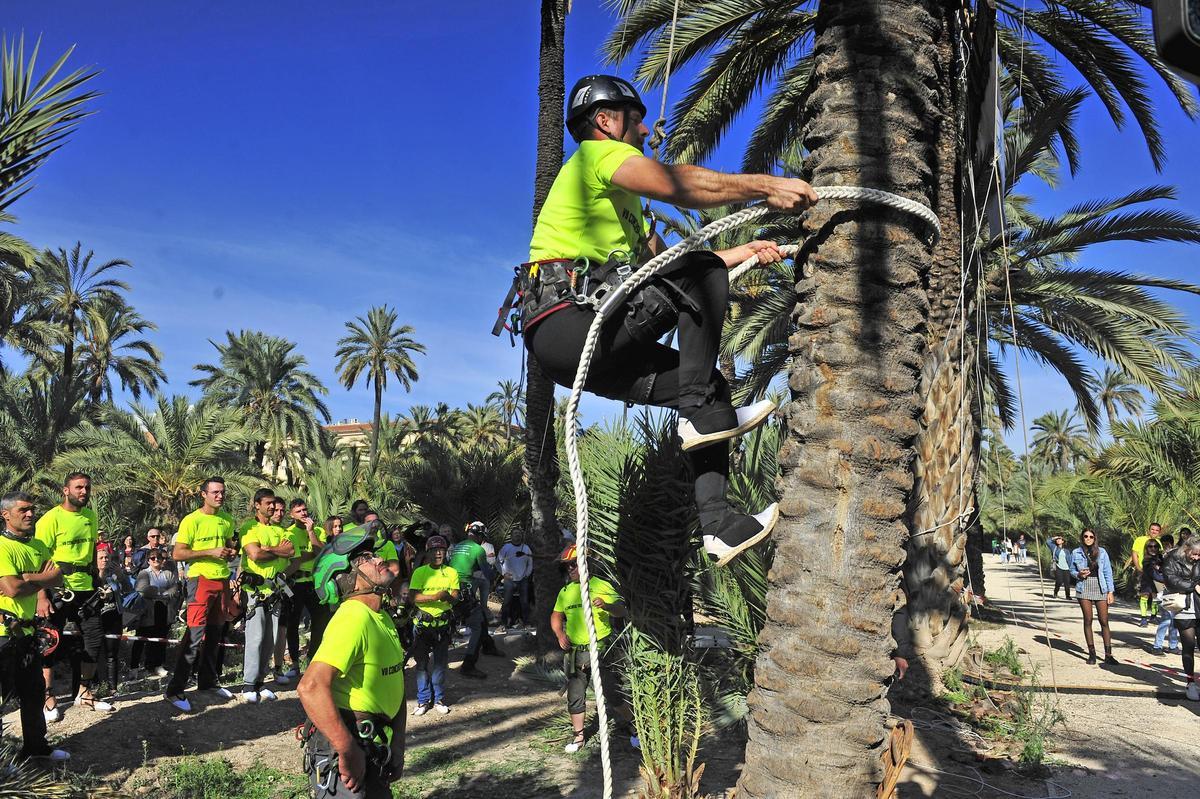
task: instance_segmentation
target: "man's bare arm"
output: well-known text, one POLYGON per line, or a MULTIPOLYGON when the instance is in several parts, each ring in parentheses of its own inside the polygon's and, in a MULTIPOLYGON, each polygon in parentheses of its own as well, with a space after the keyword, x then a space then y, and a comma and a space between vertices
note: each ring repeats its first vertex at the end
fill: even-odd
POLYGON ((617 186, 640 196, 694 209, 707 208, 729 203, 765 200, 773 209, 789 211, 801 211, 815 204, 818 198, 812 187, 804 180, 760 174, 727 174, 692 165, 665 165, 644 156, 634 156, 627 159, 614 173, 612 181, 617 186))

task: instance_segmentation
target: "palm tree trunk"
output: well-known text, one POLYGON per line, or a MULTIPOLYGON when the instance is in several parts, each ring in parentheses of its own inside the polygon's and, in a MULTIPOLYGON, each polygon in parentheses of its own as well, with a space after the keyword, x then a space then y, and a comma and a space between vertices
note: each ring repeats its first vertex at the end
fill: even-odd
MULTIPOLYGON (((822 206, 809 215, 817 247, 797 288, 796 331, 789 340, 792 401, 785 409, 788 433, 780 452, 783 521, 778 528, 767 613, 749 706, 748 741, 738 797, 861 797, 873 794, 881 773, 879 755, 889 709, 884 682, 893 672, 891 625, 894 608, 903 602, 898 572, 904 559, 914 442, 921 405, 918 392, 928 313, 922 282, 929 260, 922 222, 873 205, 822 206)), ((931 0, 825 0, 819 5, 814 42, 815 69, 806 111, 804 146, 810 154, 806 166, 815 185, 847 184, 875 187, 930 203, 935 180, 941 3, 931 0)))
POLYGON ((964 327, 971 314, 960 314, 960 302, 967 302, 974 289, 961 283, 964 267, 960 205, 962 174, 959 168, 959 142, 964 136, 964 96, 958 77, 960 65, 954 50, 961 30, 957 7, 946 5, 938 50, 942 67, 938 94, 942 101, 936 156, 937 210, 944 232, 933 254, 928 283, 930 314, 927 352, 922 370, 921 394, 925 399, 915 457, 911 528, 904 569, 910 649, 902 653, 909 660, 911 676, 903 687, 940 693, 941 673, 958 660, 966 644, 968 611, 965 601, 964 569, 967 540, 967 512, 973 506, 979 454, 979 433, 970 393, 974 362, 964 327))
POLYGON ((374 382, 374 406, 369 463, 369 473, 373 475, 377 464, 379 450, 378 448, 381 420, 382 388, 380 380, 376 379, 374 382))
MULTIPOLYGON (((534 613, 537 626, 537 646, 541 653, 549 652, 555 643, 549 620, 553 602, 563 582, 555 562, 563 538, 556 517, 557 506, 555 490, 559 473, 556 436, 553 421, 555 385, 532 358, 528 358, 525 424, 525 474, 531 497, 531 534, 529 542, 533 553, 535 566, 533 574, 536 602, 534 613)), ((539 111, 533 211, 534 222, 563 161, 564 56, 566 0, 541 0, 539 78, 539 111)))

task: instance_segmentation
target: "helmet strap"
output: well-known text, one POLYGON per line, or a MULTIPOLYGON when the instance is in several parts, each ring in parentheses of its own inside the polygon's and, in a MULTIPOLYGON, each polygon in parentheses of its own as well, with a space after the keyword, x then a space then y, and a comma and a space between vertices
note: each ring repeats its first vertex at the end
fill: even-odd
POLYGON ((595 120, 600 111, 599 109, 589 117, 588 123, 591 128, 601 133, 607 138, 613 141, 624 142, 624 137, 628 131, 629 124, 628 107, 626 107, 622 116, 622 127, 620 136, 614 136, 597 125, 595 120))
POLYGON ((354 568, 357 575, 363 577, 372 587, 368 589, 359 590, 355 590, 348 593, 342 598, 344 600, 356 596, 375 594, 385 598, 388 594, 389 584, 381 584, 376 582, 372 578, 362 571, 360 566, 356 565, 354 568))

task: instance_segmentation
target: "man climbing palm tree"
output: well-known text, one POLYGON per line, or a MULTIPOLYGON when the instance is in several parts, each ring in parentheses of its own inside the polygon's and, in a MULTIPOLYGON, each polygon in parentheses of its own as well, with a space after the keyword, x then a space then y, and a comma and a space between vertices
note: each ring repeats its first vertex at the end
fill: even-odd
MULTIPOLYGON (((815 191, 802 180, 763 175, 729 175, 690 165, 663 165, 643 155, 645 106, 627 80, 595 74, 579 80, 568 97, 567 128, 580 147, 561 169, 539 214, 531 244, 530 263, 523 266, 520 277, 523 288, 522 313, 526 346, 546 373, 563 386, 572 386, 586 335, 596 311, 583 300, 620 283, 635 266, 666 248, 661 239, 648 229, 640 211, 642 196, 694 209, 762 199, 779 211, 802 211, 817 202, 815 191)), ((774 242, 754 241, 720 252, 694 252, 680 258, 633 294, 602 330, 586 386, 589 391, 613 399, 675 409, 680 413, 679 435, 694 471, 696 497, 706 550, 722 564, 768 536, 779 515, 775 504, 752 516, 732 512, 725 497, 728 468, 728 440, 756 428, 775 408, 769 400, 734 410, 728 384, 714 366, 728 298, 728 269, 757 254, 761 263, 779 262, 781 254, 774 242), (657 339, 678 326, 679 350, 664 346, 657 339)))

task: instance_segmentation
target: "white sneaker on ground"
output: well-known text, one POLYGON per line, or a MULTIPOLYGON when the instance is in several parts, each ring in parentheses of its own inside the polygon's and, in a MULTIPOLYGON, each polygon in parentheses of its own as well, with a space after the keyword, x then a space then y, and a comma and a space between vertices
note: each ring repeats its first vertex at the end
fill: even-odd
POLYGON ((777 406, 773 401, 765 399, 735 410, 737 424, 733 428, 704 433, 699 432, 691 421, 681 416, 677 428, 677 434, 681 441, 682 450, 687 451, 706 446, 743 435, 753 430, 768 419, 777 406))
POLYGON ((221 686, 217 686, 206 690, 225 700, 232 699, 234 694, 226 688, 221 686))
POLYGON ((424 716, 429 710, 431 706, 423 704, 418 704, 413 713, 414 716, 424 716))
POLYGON ((94 694, 91 698, 84 699, 82 692, 76 695, 74 702, 76 707, 81 707, 98 712, 112 712, 116 709, 111 703, 94 698, 94 694))
POLYGON ((257 704, 259 701, 259 692, 252 690, 247 690, 240 693, 242 699, 251 704, 257 704))
POLYGON ((47 723, 56 723, 62 720, 63 716, 63 711, 57 704, 52 708, 43 708, 44 717, 47 723))
POLYGON ((433 708, 438 714, 445 715, 450 713, 450 708, 446 705, 440 702, 435 702, 433 708))
POLYGON ((1194 682, 1189 682, 1186 691, 1187 699, 1194 702, 1196 701, 1200 701, 1200 687, 1194 682))
POLYGON ((273 701, 277 699, 277 696, 272 690, 265 688, 259 690, 259 698, 263 701, 273 701))
POLYGON ((150 675, 159 678, 164 678, 169 676, 170 672, 162 666, 159 666, 149 672, 150 675))
POLYGON ((189 701, 181 694, 168 694, 163 697, 180 711, 186 712, 190 712, 192 708, 189 701))
POLYGON ((60 763, 68 761, 72 758, 68 751, 56 748, 51 750, 47 757, 50 761, 60 763))
MULTIPOLYGON (((507 628, 503 625, 501 625, 494 630, 494 634, 499 635, 504 635, 508 632, 507 628)), ((514 631, 516 628, 514 625, 514 631)))
POLYGON ((585 746, 586 740, 581 732, 575 736, 575 737, 571 742, 564 746, 564 752, 568 754, 573 754, 581 750, 585 746))
POLYGON ((761 512, 752 516, 735 518, 735 527, 718 535, 703 535, 704 547, 709 556, 715 558, 717 566, 724 566, 743 552, 764 540, 770 535, 779 518, 779 503, 773 503, 761 512))

